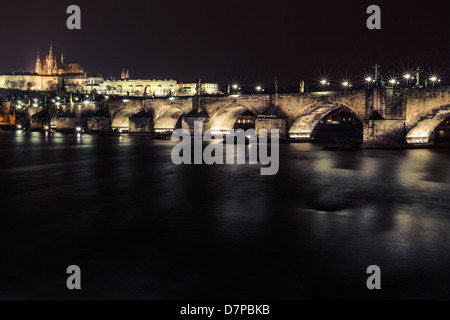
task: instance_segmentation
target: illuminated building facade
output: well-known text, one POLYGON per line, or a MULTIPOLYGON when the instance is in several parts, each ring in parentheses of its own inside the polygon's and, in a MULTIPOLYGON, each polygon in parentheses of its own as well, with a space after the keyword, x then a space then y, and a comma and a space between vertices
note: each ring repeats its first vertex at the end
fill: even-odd
MULTIPOLYGON (((143 97, 159 97, 182 96, 192 96, 196 95, 196 83, 180 83, 172 79, 157 80, 141 79, 130 79, 129 71, 124 69, 123 68, 120 79, 106 79, 90 77, 81 87, 76 88, 72 91, 80 91, 84 93, 93 93, 112 95, 132 96, 143 97)), ((219 94, 219 85, 212 83, 202 83, 202 94, 211 95, 219 94)))
POLYGON ((6 73, 0 74, 0 88, 7 89, 27 90, 40 91, 46 91, 57 90, 61 89, 62 83, 62 77, 55 75, 52 76, 48 75, 38 75, 34 73, 18 72, 11 73, 6 73))
MULTIPOLYGON (((177 94, 180 96, 193 96, 197 94, 197 83, 179 83, 177 86, 177 94)), ((215 83, 202 83, 202 90, 201 94, 211 95, 215 95, 219 93, 219 85, 215 83)))

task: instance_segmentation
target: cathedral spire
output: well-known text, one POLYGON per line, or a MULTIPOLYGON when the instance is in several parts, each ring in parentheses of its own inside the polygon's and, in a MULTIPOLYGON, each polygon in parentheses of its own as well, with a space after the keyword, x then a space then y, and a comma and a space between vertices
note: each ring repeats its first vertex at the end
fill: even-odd
POLYGON ((61 65, 64 65, 64 60, 63 51, 61 54, 61 65))
POLYGON ((38 55, 36 60, 35 69, 35 73, 40 74, 42 71, 42 65, 39 52, 38 51, 38 55))
POLYGON ((125 76, 126 79, 129 79, 129 72, 128 68, 125 76))
POLYGON ((50 47, 49 57, 52 58, 53 56, 52 44, 51 42, 50 47))

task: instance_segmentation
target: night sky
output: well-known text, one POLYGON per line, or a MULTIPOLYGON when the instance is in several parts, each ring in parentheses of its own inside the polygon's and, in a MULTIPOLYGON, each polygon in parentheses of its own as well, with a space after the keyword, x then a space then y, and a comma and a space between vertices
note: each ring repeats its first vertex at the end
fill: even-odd
POLYGON ((341 1, 288 1, 284 0, 264 1, 189 1, 185 0, 157 1, 90 1, 78 0, 38 1, 2 0, 0 7, 1 42, 0 47, 0 72, 19 71, 33 71, 37 52, 44 54, 52 41, 56 53, 64 52, 66 62, 78 62, 89 72, 100 72, 104 77, 119 76, 122 68, 129 68, 131 78, 171 78, 183 81, 198 79, 222 83, 239 81, 242 85, 262 84, 269 87, 275 75, 282 85, 297 85, 302 78, 311 84, 317 83, 321 75, 328 75, 331 81, 339 82, 347 78, 356 83, 374 63, 382 64, 385 74, 399 74, 418 65, 426 71, 440 73, 445 83, 449 82, 449 24, 450 7, 447 1, 341 1), (82 30, 71 31, 66 28, 66 8, 72 4, 80 5, 82 13, 82 30), (382 30, 367 30, 366 25, 366 8, 372 4, 380 5, 382 13, 382 30))

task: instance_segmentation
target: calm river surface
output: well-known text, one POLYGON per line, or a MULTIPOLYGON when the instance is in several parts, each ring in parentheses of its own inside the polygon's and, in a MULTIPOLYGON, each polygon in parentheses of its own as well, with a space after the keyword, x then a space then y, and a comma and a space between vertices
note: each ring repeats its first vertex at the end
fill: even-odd
POLYGON ((0 298, 68 298, 207 299, 388 298, 450 298, 450 150, 429 149, 415 150, 368 150, 356 152, 329 152, 321 150, 321 145, 310 143, 280 145, 280 170, 276 176, 260 176, 260 166, 236 165, 173 165, 169 156, 175 142, 154 140, 146 136, 127 136, 117 137, 64 135, 57 133, 48 137, 41 133, 1 132, 0 137, 0 298), (82 271, 82 290, 75 292, 66 289, 66 267, 79 264, 82 271), (367 267, 373 264, 380 266, 382 274, 382 289, 375 292, 366 289, 367 267))

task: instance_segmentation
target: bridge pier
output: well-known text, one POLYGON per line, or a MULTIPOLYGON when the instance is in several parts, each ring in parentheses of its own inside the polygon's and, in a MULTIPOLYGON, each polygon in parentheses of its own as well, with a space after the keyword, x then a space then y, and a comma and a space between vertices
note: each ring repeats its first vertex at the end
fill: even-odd
POLYGON ((405 145, 406 141, 406 133, 405 120, 397 120, 394 119, 390 120, 363 120, 363 147, 367 148, 386 147, 401 147, 405 145))

